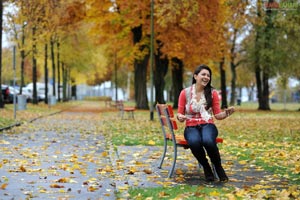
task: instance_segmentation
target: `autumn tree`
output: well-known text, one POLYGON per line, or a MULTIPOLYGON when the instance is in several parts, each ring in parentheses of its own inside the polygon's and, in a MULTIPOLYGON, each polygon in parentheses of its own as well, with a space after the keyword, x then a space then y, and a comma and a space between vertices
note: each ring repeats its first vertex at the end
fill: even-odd
MULTIPOLYGON (((162 52, 169 57, 172 62, 170 63, 173 77, 174 93, 174 99, 173 107, 177 107, 178 96, 183 86, 183 77, 184 71, 193 71, 195 67, 203 63, 207 63, 210 61, 218 59, 220 52, 220 41, 222 32, 220 31, 220 27, 222 27, 223 17, 224 10, 219 1, 214 1, 204 2, 199 0, 189 1, 173 1, 159 1, 158 3, 159 7, 156 12, 156 18, 158 26, 156 31, 157 39, 163 43, 162 52)), ((214 66, 212 66, 213 70, 215 70, 214 66)))
POLYGON ((244 50, 240 46, 239 42, 249 27, 249 22, 248 18, 251 17, 247 14, 250 11, 246 9, 249 5, 248 1, 243 1, 232 0, 226 1, 227 11, 227 15, 225 23, 225 29, 224 33, 225 33, 228 44, 228 51, 229 62, 231 73, 231 86, 230 105, 234 105, 236 100, 236 86, 237 74, 236 69, 243 61, 242 57, 238 55, 244 50))
POLYGON ((147 76, 147 69, 149 57, 149 50, 148 46, 149 42, 149 38, 145 37, 145 31, 144 26, 147 20, 149 21, 149 1, 144 1, 140 2, 134 1, 119 1, 116 3, 109 1, 100 2, 90 1, 92 2, 86 1, 90 3, 89 7, 88 16, 92 29, 92 36, 96 33, 98 37, 96 41, 98 44, 105 43, 107 46, 107 51, 112 57, 115 64, 111 70, 125 66, 133 66, 134 76, 135 98, 137 108, 148 108, 148 103, 146 90, 147 76))
POLYGON ((300 32, 296 30, 300 29, 300 10, 298 6, 298 9, 284 10, 277 14, 276 22, 277 30, 279 36, 276 43, 278 47, 277 50, 276 56, 279 56, 279 74, 286 74, 290 77, 296 78, 296 79, 300 80, 300 69, 299 71, 300 60, 299 56, 300 48, 299 40, 300 36, 300 32))
POLYGON ((28 22, 27 17, 23 14, 25 14, 25 5, 20 1, 18 2, 11 2, 12 6, 9 10, 6 16, 7 28, 8 34, 12 35, 11 36, 11 41, 16 45, 18 52, 19 50, 20 62, 20 94, 22 94, 23 88, 25 85, 25 69, 26 57, 30 54, 31 50, 28 46, 26 41, 29 41, 29 35, 28 22))
POLYGON ((37 90, 36 85, 38 72, 37 69, 37 58, 38 52, 37 48, 39 41, 40 29, 43 25, 43 21, 44 19, 42 15, 43 11, 43 6, 37 2, 36 4, 32 3, 31 4, 27 1, 13 1, 9 3, 18 8, 8 15, 11 26, 11 30, 13 34, 13 40, 17 45, 20 52, 21 60, 21 87, 23 87, 25 83, 24 82, 24 73, 25 59, 27 55, 29 55, 26 51, 25 40, 26 36, 28 39, 30 45, 31 43, 31 49, 27 51, 31 53, 32 59, 32 71, 33 93, 33 103, 38 104, 37 95, 37 90), (31 38, 28 36, 31 35, 31 38))
POLYGON ((275 9, 269 5, 275 5, 277 2, 269 1, 264 4, 263 5, 259 0, 256 5, 256 14, 255 21, 253 21, 253 28, 245 41, 248 45, 247 48, 247 58, 254 67, 253 71, 255 71, 256 82, 258 103, 258 110, 270 110, 269 99, 269 79, 273 77, 280 76, 287 78, 294 75, 297 70, 293 67, 299 63, 297 54, 299 54, 299 49, 295 43, 299 37, 299 34, 294 34, 298 31, 294 31, 299 27, 299 22, 296 20, 298 15, 299 10, 283 10, 279 7, 275 9))

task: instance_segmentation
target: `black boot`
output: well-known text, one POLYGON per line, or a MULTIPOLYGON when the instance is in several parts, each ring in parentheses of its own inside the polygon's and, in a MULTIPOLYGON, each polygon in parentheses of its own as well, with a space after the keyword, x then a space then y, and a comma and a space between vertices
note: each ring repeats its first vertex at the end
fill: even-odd
POLYGON ((214 175, 211 168, 209 164, 204 166, 203 167, 204 173, 206 182, 213 182, 214 180, 214 175))
POLYGON ((229 179, 228 178, 222 166, 221 165, 217 165, 216 167, 215 165, 215 169, 221 183, 222 182, 228 182, 229 179))

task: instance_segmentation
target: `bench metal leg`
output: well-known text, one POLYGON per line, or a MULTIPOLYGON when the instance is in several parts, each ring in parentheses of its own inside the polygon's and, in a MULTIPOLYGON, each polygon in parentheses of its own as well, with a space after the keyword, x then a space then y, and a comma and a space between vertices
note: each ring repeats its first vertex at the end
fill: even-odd
POLYGON ((161 169, 166 153, 167 149, 167 141, 168 140, 164 139, 164 150, 159 164, 158 168, 161 169))
POLYGON ((134 111, 128 111, 128 118, 134 119, 134 111))
POLYGON ((174 171, 176 163, 177 157, 177 146, 174 142, 173 145, 174 150, 173 159, 173 163, 168 175, 168 177, 169 179, 172 175, 174 171))

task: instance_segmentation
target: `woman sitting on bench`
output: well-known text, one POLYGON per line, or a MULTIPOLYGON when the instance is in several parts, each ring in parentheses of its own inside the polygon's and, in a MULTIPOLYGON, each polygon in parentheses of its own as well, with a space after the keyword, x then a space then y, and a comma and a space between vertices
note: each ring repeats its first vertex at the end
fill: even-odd
POLYGON ((221 182, 227 182, 228 178, 221 164, 221 160, 219 150, 216 143, 216 139, 218 135, 218 131, 213 120, 213 114, 216 119, 221 120, 226 118, 234 112, 234 107, 228 108, 221 112, 218 93, 211 85, 211 79, 212 75, 211 70, 207 65, 200 65, 195 71, 193 75, 192 85, 182 90, 179 97, 177 119, 181 122, 185 122, 184 136, 187 141, 192 153, 204 169, 205 180, 208 182, 214 181, 214 175, 211 167, 206 157, 205 149, 214 166, 217 174, 221 182))

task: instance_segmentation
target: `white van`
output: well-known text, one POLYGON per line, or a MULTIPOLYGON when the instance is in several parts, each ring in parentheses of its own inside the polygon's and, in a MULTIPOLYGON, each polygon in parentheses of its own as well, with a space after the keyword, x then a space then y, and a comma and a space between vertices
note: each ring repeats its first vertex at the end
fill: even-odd
MULTIPOLYGON (((39 101, 41 101, 45 99, 45 83, 38 82, 36 83, 37 93, 37 97, 39 101)), ((33 83, 29 83, 25 88, 30 94, 31 92, 31 96, 33 96, 33 83)), ((52 86, 51 84, 48 84, 48 95, 52 95, 53 91, 52 86)))

